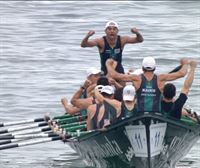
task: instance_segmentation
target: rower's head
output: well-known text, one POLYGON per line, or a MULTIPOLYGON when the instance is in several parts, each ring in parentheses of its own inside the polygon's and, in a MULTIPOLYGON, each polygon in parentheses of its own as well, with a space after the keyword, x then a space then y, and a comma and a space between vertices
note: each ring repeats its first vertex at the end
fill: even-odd
POLYGON ((145 57, 143 60, 142 64, 142 68, 144 72, 149 71, 153 71, 151 72, 155 71, 156 67, 156 62, 154 58, 152 57, 145 57))
POLYGON ((106 86, 104 85, 109 85, 109 81, 107 77, 105 76, 100 76, 97 81, 97 85, 101 85, 106 86))
POLYGON ((107 37, 112 38, 117 36, 119 30, 118 27, 119 27, 117 23, 114 21, 108 21, 105 26, 105 32, 107 36, 107 37))
POLYGON ((123 101, 134 101, 136 90, 135 92, 135 87, 132 85, 126 85, 123 90, 123 101))
POLYGON ((173 99, 176 94, 176 89, 175 85, 171 83, 167 83, 167 85, 166 83, 163 90, 163 94, 164 98, 169 99, 167 100, 173 99))
POLYGON ((87 79, 91 81, 92 83, 96 83, 101 74, 101 70, 94 67, 90 67, 92 68, 87 69, 87 79))
POLYGON ((101 93, 104 97, 109 98, 113 98, 114 96, 114 88, 112 86, 108 85, 104 86, 103 87, 101 90, 101 93))

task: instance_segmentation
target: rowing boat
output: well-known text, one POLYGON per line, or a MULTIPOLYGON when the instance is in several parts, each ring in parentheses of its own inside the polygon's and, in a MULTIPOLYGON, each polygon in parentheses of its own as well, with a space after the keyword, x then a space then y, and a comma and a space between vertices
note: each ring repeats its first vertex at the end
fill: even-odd
POLYGON ((200 125, 196 123, 189 119, 179 120, 174 119, 165 117, 155 113, 149 113, 147 112, 142 115, 137 116, 133 116, 129 118, 124 119, 108 127, 104 130, 93 131, 89 133, 73 138, 69 139, 67 144, 69 144, 84 160, 88 166, 92 166, 96 168, 166 168, 175 168, 176 163, 187 154, 192 147, 200 138, 200 125))

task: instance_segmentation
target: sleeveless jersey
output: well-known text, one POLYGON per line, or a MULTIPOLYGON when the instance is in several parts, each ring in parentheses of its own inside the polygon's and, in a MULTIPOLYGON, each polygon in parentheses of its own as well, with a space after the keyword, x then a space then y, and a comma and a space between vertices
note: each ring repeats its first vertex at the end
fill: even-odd
POLYGON ((105 127, 103 126, 107 123, 105 122, 109 122, 111 124, 115 123, 117 120, 117 113, 115 108, 111 105, 105 101, 103 102, 105 110, 105 111, 103 116, 101 120, 101 121, 98 122, 97 126, 99 129, 105 127))
POLYGON ((91 121, 91 125, 92 129, 93 130, 97 129, 97 119, 99 112, 99 110, 101 106, 101 104, 96 104, 96 111, 94 116, 91 121))
POLYGON ((107 72, 106 66, 105 63, 106 65, 106 60, 110 58, 111 58, 118 62, 116 69, 116 71, 120 73, 124 73, 124 69, 121 63, 122 61, 122 55, 121 40, 120 36, 117 37, 117 41, 115 46, 114 48, 110 47, 109 43, 107 41, 105 36, 103 36, 104 42, 104 50, 101 54, 100 52, 101 64, 101 69, 104 73, 106 76, 107 72))
POLYGON ((160 112, 161 110, 161 93, 158 87, 157 82, 157 75, 154 75, 151 81, 147 81, 147 80, 143 74, 141 76, 142 80, 140 88, 136 91, 137 99, 137 110, 140 112, 160 112))
POLYGON ((121 108, 121 113, 119 117, 120 118, 124 118, 129 117, 135 114, 136 114, 137 111, 134 105, 134 108, 130 110, 128 109, 127 108, 125 105, 124 101, 122 101, 121 108))

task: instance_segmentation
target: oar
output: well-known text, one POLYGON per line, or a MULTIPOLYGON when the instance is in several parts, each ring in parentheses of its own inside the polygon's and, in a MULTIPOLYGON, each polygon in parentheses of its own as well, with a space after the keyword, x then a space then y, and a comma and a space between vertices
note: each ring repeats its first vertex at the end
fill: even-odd
POLYGON ((79 125, 71 127, 63 128, 64 131, 68 132, 72 132, 78 130, 80 130, 86 128, 86 124, 81 124, 83 125, 79 125))
POLYGON ((182 65, 180 65, 178 66, 168 73, 173 73, 179 71, 182 67, 182 65))
POLYGON ((60 116, 56 116, 52 119, 54 120, 61 119, 72 117, 74 116, 69 114, 65 114, 60 116))
POLYGON ((10 126, 14 125, 25 124, 36 122, 48 121, 49 119, 49 117, 47 116, 43 117, 45 118, 41 118, 31 119, 25 120, 12 122, 0 123, 0 127, 10 126))
POLYGON ((8 136, 19 135, 30 134, 42 132, 50 131, 52 129, 48 126, 45 127, 37 128, 29 130, 26 130, 18 132, 13 132, 9 134, 6 134, 0 135, 0 137, 3 136, 8 136))
POLYGON ((66 128, 79 125, 84 124, 86 124, 86 121, 80 121, 82 122, 77 122, 66 124, 59 125, 60 128, 66 128))
POLYGON ((22 126, 23 127, 10 128, 2 130, 0 130, 0 134, 9 133, 10 132, 22 130, 28 129, 36 127, 40 127, 48 125, 48 123, 46 122, 42 122, 44 123, 36 123, 28 125, 22 126))
POLYGON ((3 145, 15 142, 23 141, 20 139, 10 139, 12 140, 8 140, 0 141, 0 145, 3 145))
POLYGON ((42 133, 38 134, 34 134, 20 135, 5 136, 1 136, 0 139, 0 140, 11 139, 29 139, 32 138, 30 139, 34 138, 38 138, 51 137, 58 136, 58 135, 54 133, 50 133, 44 134, 45 133, 42 133))
POLYGON ((72 132, 68 132, 67 134, 73 137, 77 137, 80 136, 93 132, 95 132, 95 130, 90 130, 88 131, 82 131, 72 132))
POLYGON ((83 121, 88 117, 86 116, 75 116, 73 117, 64 119, 56 120, 55 121, 59 124, 66 124, 76 122, 83 121))
POLYGON ((31 145, 42 143, 53 141, 61 140, 62 138, 58 136, 54 136, 56 137, 47 138, 39 139, 34 139, 30 141, 26 142, 17 143, 13 144, 5 145, 0 146, 0 150, 2 150, 6 149, 19 147, 31 145))

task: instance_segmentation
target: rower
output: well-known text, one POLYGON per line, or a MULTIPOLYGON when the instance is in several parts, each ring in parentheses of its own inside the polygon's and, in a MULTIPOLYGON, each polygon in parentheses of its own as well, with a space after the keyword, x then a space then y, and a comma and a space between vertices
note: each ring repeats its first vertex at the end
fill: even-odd
POLYGON ((81 47, 94 47, 94 46, 98 47, 99 52, 101 61, 101 69, 104 73, 105 76, 107 73, 107 69, 105 64, 107 60, 107 59, 111 58, 117 62, 116 71, 120 73, 124 73, 124 69, 122 65, 122 53, 123 49, 126 44, 130 44, 139 43, 143 42, 143 38, 137 28, 132 28, 131 31, 132 33, 136 34, 136 38, 135 36, 118 36, 119 28, 118 24, 114 21, 110 21, 106 23, 105 28, 105 34, 107 35, 100 38, 98 38, 91 40, 88 38, 95 34, 95 31, 92 30, 88 32, 84 39, 83 39, 81 43, 81 47))
POLYGON ((145 57, 143 60, 142 64, 142 68, 144 73, 140 75, 132 74, 131 75, 125 74, 121 74, 117 72, 113 69, 113 64, 115 62, 111 59, 107 60, 106 64, 108 71, 109 76, 117 80, 120 80, 128 82, 133 82, 134 87, 135 86, 137 98, 137 110, 142 113, 145 112, 160 112, 161 110, 161 93, 164 86, 165 82, 174 80, 185 76, 187 72, 187 66, 188 60, 186 59, 182 59, 181 61, 182 67, 176 72, 165 74, 156 75, 154 72, 156 68, 156 63, 154 58, 152 57, 145 57))
MULTIPOLYGON (((190 69, 186 78, 184 82, 184 84, 181 90, 181 92, 178 98, 176 99, 174 98, 176 94, 176 88, 174 84, 170 83, 165 84, 163 91, 163 98, 161 102, 162 111, 165 115, 173 117, 177 119, 181 119, 181 115, 190 116, 187 111, 183 109, 183 107, 188 98, 187 96, 189 92, 189 88, 190 89, 193 82, 195 70, 197 65, 197 63, 195 60, 191 60, 189 66, 190 64, 190 69)), ((197 121, 197 118, 191 117, 190 118, 192 119, 196 121, 197 121)))

